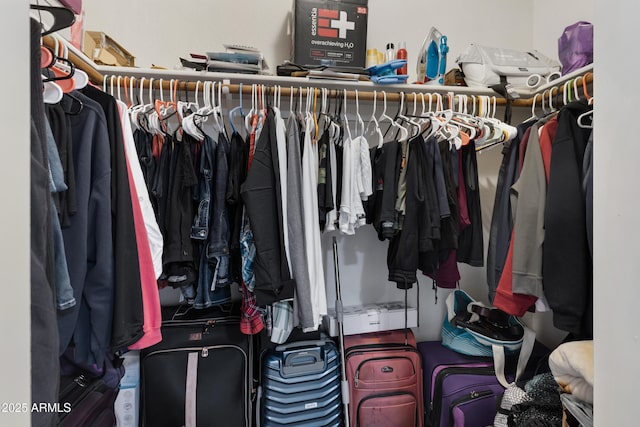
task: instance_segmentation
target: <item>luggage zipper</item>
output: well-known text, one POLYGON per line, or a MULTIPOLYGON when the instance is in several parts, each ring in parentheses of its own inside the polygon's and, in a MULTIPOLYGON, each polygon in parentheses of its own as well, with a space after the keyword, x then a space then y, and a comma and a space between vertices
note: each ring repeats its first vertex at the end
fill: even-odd
POLYGON ((453 411, 455 407, 468 402, 481 398, 493 395, 493 392, 490 390, 485 390, 479 392, 473 391, 467 395, 466 395, 454 400, 450 405, 449 410, 449 426, 454 427, 453 418, 453 411))
POLYGON ((356 427, 360 427, 361 423, 360 422, 360 413, 361 405, 365 402, 372 399, 377 398, 382 398, 387 397, 407 395, 412 397, 416 403, 416 427, 419 419, 419 415, 418 413, 419 407, 416 396, 409 392, 404 392, 401 391, 397 392, 390 392, 384 393, 374 394, 367 396, 362 399, 358 403, 356 411, 356 427))
POLYGON ((230 317, 226 318, 206 319, 182 320, 166 320, 162 322, 162 327, 182 327, 202 325, 204 326, 205 330, 217 324, 239 323, 240 319, 239 317, 230 317))
POLYGON ((202 357, 208 357, 209 353, 209 350, 216 349, 226 348, 230 348, 238 350, 242 353, 246 361, 248 361, 248 357, 247 354, 242 347, 234 345, 227 345, 221 344, 219 345, 208 346, 202 347, 184 347, 172 349, 157 350, 152 352, 145 355, 141 362, 152 356, 165 353, 186 352, 192 352, 196 351, 201 353, 202 357))
POLYGON ((363 365, 369 362, 380 360, 403 359, 409 360, 411 363, 413 370, 414 375, 415 373, 415 367, 412 362, 410 358, 401 356, 392 356, 390 357, 380 357, 368 359, 362 361, 358 364, 354 377, 354 387, 358 388, 359 377, 360 371, 363 365))
POLYGON ((444 381, 449 375, 458 374, 490 375, 495 376, 495 371, 493 367, 477 367, 473 368, 457 367, 449 367, 441 370, 437 375, 434 384, 434 388, 432 391, 432 396, 429 404, 430 410, 430 417, 434 426, 440 424, 442 400, 442 392, 443 394, 442 386, 444 381))
MULTIPOLYGON (((184 347, 172 349, 157 350, 145 355, 141 360, 141 365, 143 365, 145 360, 151 356, 169 353, 192 352, 196 351, 200 353, 203 358, 208 357, 210 350, 215 349, 229 348, 237 350, 241 352, 244 358, 245 364, 244 374, 245 380, 244 394, 247 405, 245 412, 245 422, 248 427, 252 410, 249 395, 253 392, 248 389, 252 386, 249 382, 251 373, 250 369, 251 369, 248 356, 242 347, 235 345, 212 345, 214 346, 198 347, 184 347)), ((143 378, 141 378, 141 391, 144 392, 144 385, 143 378)), ((144 417, 144 413, 141 413, 141 417, 144 417)), ((195 324, 202 324, 202 322, 198 322, 195 324)))
POLYGON ((399 343, 384 343, 380 344, 366 344, 354 346, 347 349, 346 354, 346 358, 357 352, 360 353, 368 350, 385 351, 404 349, 411 351, 416 350, 415 347, 399 343))

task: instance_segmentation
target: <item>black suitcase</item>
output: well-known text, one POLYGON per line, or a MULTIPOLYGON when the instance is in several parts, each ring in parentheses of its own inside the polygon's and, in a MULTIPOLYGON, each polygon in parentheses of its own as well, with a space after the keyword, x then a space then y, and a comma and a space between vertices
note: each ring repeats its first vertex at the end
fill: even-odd
POLYGON ((58 427, 113 427, 116 423, 114 405, 119 389, 110 386, 101 378, 92 378, 87 375, 79 374, 75 376, 61 376, 60 387, 58 427))
POLYGON ((253 338, 240 333, 239 316, 228 316, 187 320, 167 320, 162 323, 162 342, 141 352, 141 397, 140 418, 142 427, 250 427, 252 423, 253 375, 253 338))

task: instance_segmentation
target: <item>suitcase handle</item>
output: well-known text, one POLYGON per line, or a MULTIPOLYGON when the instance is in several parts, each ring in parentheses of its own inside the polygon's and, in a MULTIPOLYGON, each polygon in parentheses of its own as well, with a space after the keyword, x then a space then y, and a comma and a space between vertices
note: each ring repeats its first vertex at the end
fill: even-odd
POLYGON ((322 347, 330 341, 326 339, 321 339, 319 340, 310 340, 293 342, 285 344, 279 345, 276 347, 276 351, 281 352, 294 348, 301 347, 322 347))
POLYGON ((303 341, 276 347, 278 351, 283 351, 282 375, 286 377, 294 375, 311 373, 324 371, 326 364, 323 356, 324 352, 323 347, 328 341, 322 340, 316 341, 303 341), (300 347, 305 346, 302 348, 291 349, 291 347, 300 347), (279 347, 285 347, 284 351, 279 347))

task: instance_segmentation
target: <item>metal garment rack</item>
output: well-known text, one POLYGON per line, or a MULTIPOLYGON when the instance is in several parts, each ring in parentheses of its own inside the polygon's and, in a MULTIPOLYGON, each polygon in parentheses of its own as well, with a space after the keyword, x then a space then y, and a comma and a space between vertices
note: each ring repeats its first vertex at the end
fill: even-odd
MULTIPOLYGON (((489 88, 476 88, 461 86, 442 86, 415 84, 376 85, 370 82, 358 81, 340 81, 308 78, 209 72, 199 71, 107 66, 97 65, 83 53, 60 37, 58 43, 50 35, 43 39, 44 44, 52 48, 62 42, 68 48, 68 58, 75 66, 88 74, 92 83, 102 86, 106 78, 109 85, 114 80, 123 87, 129 87, 130 79, 135 79, 135 88, 140 89, 141 83, 144 88, 149 88, 153 81, 154 89, 170 90, 177 80, 181 91, 194 91, 198 82, 215 81, 223 84, 222 89, 225 94, 229 93, 238 94, 242 87, 242 93, 249 96, 252 92, 252 84, 263 85, 267 88, 280 87, 282 96, 297 95, 300 90, 305 90, 309 87, 318 89, 325 88, 330 90, 330 96, 343 95, 345 90, 348 100, 357 98, 361 101, 372 101, 374 97, 381 102, 385 96, 388 102, 398 102, 403 98, 404 102, 413 102, 419 94, 466 95, 471 99, 483 97, 495 98, 496 105, 507 105, 507 100, 489 88)), ((534 102, 540 102, 543 106, 552 103, 558 105, 567 90, 582 87, 585 95, 593 81, 593 63, 532 90, 518 92, 521 98, 510 101, 513 107, 532 107, 534 102)))

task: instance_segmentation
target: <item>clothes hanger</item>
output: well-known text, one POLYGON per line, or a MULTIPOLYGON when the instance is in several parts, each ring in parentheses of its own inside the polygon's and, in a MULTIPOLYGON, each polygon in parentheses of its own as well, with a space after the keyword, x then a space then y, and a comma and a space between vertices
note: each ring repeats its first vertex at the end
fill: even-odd
POLYGON ((593 109, 590 110, 585 112, 580 115, 577 119, 577 123, 580 128, 587 129, 593 129, 593 109), (584 121, 588 119, 589 121, 587 122, 584 121))
POLYGON ((245 120, 245 127, 247 131, 247 135, 248 134, 252 133, 252 125, 253 117, 255 113, 256 103, 255 98, 257 89, 257 85, 256 84, 252 84, 251 99, 251 108, 248 114, 246 115, 245 120))
POLYGON ((319 132, 318 119, 316 107, 317 105, 317 94, 318 92, 316 88, 312 88, 313 100, 313 108, 312 112, 314 124, 315 131, 315 135, 314 144, 319 138, 319 132))
POLYGON ((538 118, 536 115, 535 110, 536 104, 536 100, 539 94, 537 92, 533 97, 531 112, 531 116, 523 122, 527 122, 533 120, 538 120, 538 118))
POLYGON ((352 138, 347 115, 347 90, 343 88, 343 107, 342 122, 342 126, 343 130, 347 133, 349 141, 353 139, 352 138))
MULTIPOLYGON (((577 123, 579 127, 586 129, 593 129, 593 109, 585 112, 580 115, 577 119, 577 123), (587 119, 591 119, 586 123, 583 121, 587 119)), ((591 73, 586 73, 583 77, 583 90, 586 100, 587 98, 588 105, 593 105, 594 101, 594 97, 589 95, 587 88, 586 79, 588 74, 593 74, 591 73)))
POLYGON ((583 85, 583 92, 589 104, 590 105, 591 105, 593 101, 592 102, 593 97, 589 95, 587 88, 587 76, 589 75, 593 75, 593 73, 589 72, 583 76, 582 87, 583 85))
POLYGON ((379 117, 378 121, 381 126, 385 121, 390 123, 390 125, 384 133, 383 136, 386 136, 392 128, 398 130, 401 134, 401 136, 408 137, 408 132, 405 128, 401 126, 391 117, 386 113, 387 109, 387 98, 386 91, 382 91, 383 95, 383 111, 380 118, 379 117))
POLYGON ((188 83, 184 82, 185 87, 186 101, 182 101, 178 100, 177 104, 178 118, 182 123, 186 117, 192 114, 198 110, 199 106, 197 102, 198 92, 199 94, 199 87, 202 81, 196 81, 194 102, 189 101, 188 83))
POLYGON ((245 115, 242 108, 243 106, 243 84, 241 81, 239 84, 239 105, 231 109, 228 114, 229 122, 232 129, 233 133, 238 133, 234 123, 234 116, 239 112, 244 122, 245 115))
POLYGON ((460 94, 454 96, 454 106, 457 99, 458 103, 458 111, 453 110, 453 115, 449 123, 457 127, 467 135, 462 137, 462 145, 467 145, 470 140, 475 138, 478 129, 470 124, 472 117, 467 114, 467 95, 460 94))
POLYGON ((377 99, 377 92, 378 91, 374 90, 373 97, 373 101, 372 112, 366 127, 364 134, 367 135, 367 140, 371 147, 371 142, 376 148, 381 148, 383 143, 383 136, 378 122, 375 115, 376 111, 377 99), (374 127, 372 131, 368 130, 373 123, 374 127))
MULTIPOLYGON (((405 95, 404 92, 399 93, 401 97, 399 113, 396 118, 399 119, 405 124, 410 126, 411 131, 404 126, 401 126, 408 132, 403 136, 398 140, 402 142, 407 141, 407 140, 416 136, 421 131, 421 127, 419 124, 408 117, 403 109, 406 109, 407 107, 404 101, 405 95)), ((414 113, 415 111, 415 103, 414 105, 414 113)))
MULTIPOLYGON (((43 99, 44 103, 49 104, 57 104, 62 100, 64 93, 62 89, 58 84, 53 81, 43 82, 43 99)), ((42 77, 45 78, 44 74, 42 77)))
POLYGON ((355 128, 357 136, 361 136, 361 138, 364 134, 365 128, 364 122, 360 114, 359 102, 359 98, 357 88, 355 91, 356 117, 356 128, 355 128))
MULTIPOLYGON (((43 11, 49 13, 53 18, 52 26, 42 32, 42 37, 58 31, 69 27, 75 23, 75 15, 71 10, 63 7, 47 6, 36 4, 37 5, 31 4, 30 9, 39 11, 38 14, 43 11)), ((40 24, 43 29, 42 19, 40 19, 40 24)))
POLYGON ((121 82, 122 76, 119 75, 117 78, 117 100, 121 102, 122 102, 121 93, 121 82))
POLYGON ((53 36, 55 39, 59 39, 60 45, 63 49, 62 55, 65 61, 61 63, 57 60, 54 66, 57 68, 59 68, 65 72, 72 75, 76 90, 82 89, 88 85, 90 80, 88 74, 84 71, 78 68, 68 59, 69 51, 68 46, 64 40, 58 35, 54 34, 53 36))
POLYGON ((571 83, 571 81, 569 80, 563 84, 563 106, 565 106, 570 102, 572 102, 570 90, 568 87, 570 87, 571 83))

